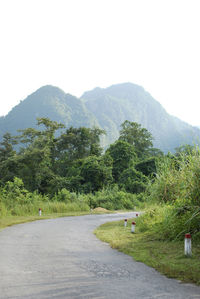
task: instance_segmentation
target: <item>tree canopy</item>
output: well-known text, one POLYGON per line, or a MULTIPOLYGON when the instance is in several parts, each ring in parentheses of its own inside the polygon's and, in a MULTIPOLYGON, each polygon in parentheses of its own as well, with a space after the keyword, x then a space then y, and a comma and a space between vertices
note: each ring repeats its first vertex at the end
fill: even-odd
POLYGON ((155 169, 155 165, 153 161, 144 162, 150 155, 148 150, 152 148, 151 135, 147 130, 142 128, 139 124, 126 121, 122 125, 122 130, 119 140, 109 146, 104 153, 100 143, 100 136, 106 132, 98 128, 91 128, 81 127, 77 128, 71 127, 65 129, 64 125, 51 120, 47 118, 37 118, 38 129, 28 128, 19 131, 19 136, 12 136, 6 133, 3 140, 0 145, 0 183, 4 184, 8 181, 13 181, 16 177, 22 179, 26 189, 32 192, 37 191, 42 194, 53 194, 58 192, 64 188, 73 192, 85 193, 96 192, 115 184, 129 192, 137 193, 144 190, 144 185, 146 181, 143 177, 150 175, 155 169), (142 185, 136 188, 136 181, 142 179, 142 185))
POLYGON ((143 157, 148 154, 149 149, 153 147, 153 141, 152 143, 153 138, 150 132, 146 129, 141 127, 141 125, 135 122, 131 122, 127 120, 121 125, 120 135, 119 140, 123 140, 132 145, 135 147, 135 151, 138 157, 143 157))

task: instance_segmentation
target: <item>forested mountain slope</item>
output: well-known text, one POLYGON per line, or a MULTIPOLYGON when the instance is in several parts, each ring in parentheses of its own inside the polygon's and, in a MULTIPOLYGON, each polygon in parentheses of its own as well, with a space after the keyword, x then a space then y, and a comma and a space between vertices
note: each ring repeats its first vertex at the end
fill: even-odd
POLYGON ((85 92, 80 99, 64 92, 60 89, 50 85, 42 87, 30 95, 16 106, 4 117, 0 117, 0 140, 5 132, 9 132, 13 135, 16 135, 18 129, 24 129, 28 127, 36 127, 36 117, 47 117, 52 120, 62 123, 68 128, 71 126, 76 127, 82 126, 91 128, 95 126, 103 129, 107 132, 107 136, 102 139, 102 143, 105 147, 114 142, 119 136, 120 125, 126 120, 140 123, 144 127, 154 136, 154 146, 161 149, 165 152, 172 151, 177 147, 183 144, 192 144, 197 143, 200 139, 200 130, 168 114, 162 106, 147 92, 140 86, 130 83, 125 83, 111 86, 107 88, 96 88, 93 90, 85 92))
POLYGON ((5 132, 9 132, 14 135, 17 133, 16 129, 24 129, 29 127, 36 128, 37 118, 46 117, 52 120, 62 123, 67 127, 73 126, 74 127, 78 127, 82 126, 87 127, 99 126, 94 116, 87 109, 82 101, 74 96, 67 94, 59 88, 52 86, 48 85, 42 87, 30 95, 23 101, 22 101, 16 106, 4 117, 0 117, 0 127, 1 137, 5 132))
POLYGON ((122 84, 114 85, 105 89, 99 88, 83 93, 82 99, 89 111, 91 111, 96 117, 101 127, 107 131, 107 141, 112 143, 118 136, 120 125, 126 120, 133 121, 139 123, 149 131, 150 131, 154 138, 154 146, 161 149, 166 152, 169 151, 173 151, 174 148, 186 143, 191 144, 197 143, 199 141, 200 133, 199 129, 191 126, 175 117, 168 114, 158 101, 157 101, 147 92, 140 86, 130 83, 126 83, 122 84))

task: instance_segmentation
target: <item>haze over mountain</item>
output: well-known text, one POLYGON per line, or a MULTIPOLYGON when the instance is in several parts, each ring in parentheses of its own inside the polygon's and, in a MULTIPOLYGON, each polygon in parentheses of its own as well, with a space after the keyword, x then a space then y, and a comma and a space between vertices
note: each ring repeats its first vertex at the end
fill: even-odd
POLYGON ((114 142, 119 136, 120 125, 126 120, 137 122, 150 131, 154 138, 154 146, 166 152, 170 151, 173 152, 175 148, 181 145, 198 143, 200 139, 200 130, 168 114, 158 101, 157 101, 147 92, 140 86, 130 83, 125 83, 114 85, 107 88, 96 88, 90 91, 85 92, 80 99, 71 95, 66 93, 57 87, 49 85, 40 88, 18 104, 4 117, 0 117, 0 139, 4 133, 9 132, 13 135, 17 135, 17 129, 24 129, 28 127, 36 127, 36 117, 47 117, 53 120, 64 124, 67 128, 71 126, 76 127, 84 126, 89 127, 97 126, 105 130, 108 134, 103 138, 102 143, 105 147, 114 142))
POLYGON ((86 106, 96 117, 101 126, 108 132, 108 140, 112 142, 118 137, 118 132, 120 128, 120 124, 126 120, 137 122, 150 131, 154 138, 154 146, 161 149, 166 152, 169 151, 173 151, 175 147, 177 147, 183 144, 192 144, 199 142, 200 133, 199 129, 188 124, 173 116, 169 115, 159 102, 154 99, 149 93, 145 91, 143 87, 130 83, 119 84, 111 86, 105 89, 97 88, 91 91, 85 92, 81 98, 82 98, 86 106))
POLYGON ((17 129, 24 129, 28 127, 36 128, 37 118, 43 117, 47 117, 53 120, 63 124, 67 127, 71 126, 75 127, 84 126, 86 127, 97 126, 98 124, 95 117, 87 109, 82 101, 74 96, 67 94, 63 91, 57 87, 49 85, 40 88, 30 95, 16 106, 4 117, 0 117, 0 129, 1 137, 5 132, 9 132, 13 135, 17 134, 17 129))

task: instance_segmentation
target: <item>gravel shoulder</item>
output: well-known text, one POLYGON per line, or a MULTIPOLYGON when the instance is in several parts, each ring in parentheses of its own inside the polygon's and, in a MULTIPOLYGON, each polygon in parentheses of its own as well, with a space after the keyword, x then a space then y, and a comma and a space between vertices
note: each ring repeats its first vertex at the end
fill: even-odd
POLYGON ((183 284, 176 280, 170 279, 163 276, 153 269, 141 263, 134 261, 131 257, 112 249, 105 243, 98 240, 93 233, 94 229, 101 224, 110 221, 133 217, 136 213, 124 213, 120 214, 91 215, 76 217, 69 217, 45 220, 41 220, 29 223, 9 227, 0 232, 0 299, 23 298, 94 298, 122 299, 125 298, 150 298, 189 299, 200 298, 200 287, 190 284, 183 284))

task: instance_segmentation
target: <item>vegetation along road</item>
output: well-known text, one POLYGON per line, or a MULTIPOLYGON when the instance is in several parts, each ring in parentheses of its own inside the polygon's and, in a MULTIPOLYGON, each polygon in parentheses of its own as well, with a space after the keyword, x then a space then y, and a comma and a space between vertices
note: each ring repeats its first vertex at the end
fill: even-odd
POLYGON ((126 213, 122 214, 91 215, 76 217, 69 217, 45 220, 41 220, 29 223, 16 225, 5 229, 0 232, 0 299, 13 298, 38 298, 110 298, 108 299, 117 298, 121 299, 126 298, 157 298, 167 299, 200 298, 200 287, 190 284, 185 284, 173 279, 169 279, 143 264, 135 261, 129 256, 112 249, 106 244, 98 240, 93 233, 94 229, 101 224, 110 221, 133 217, 135 213, 126 213))

